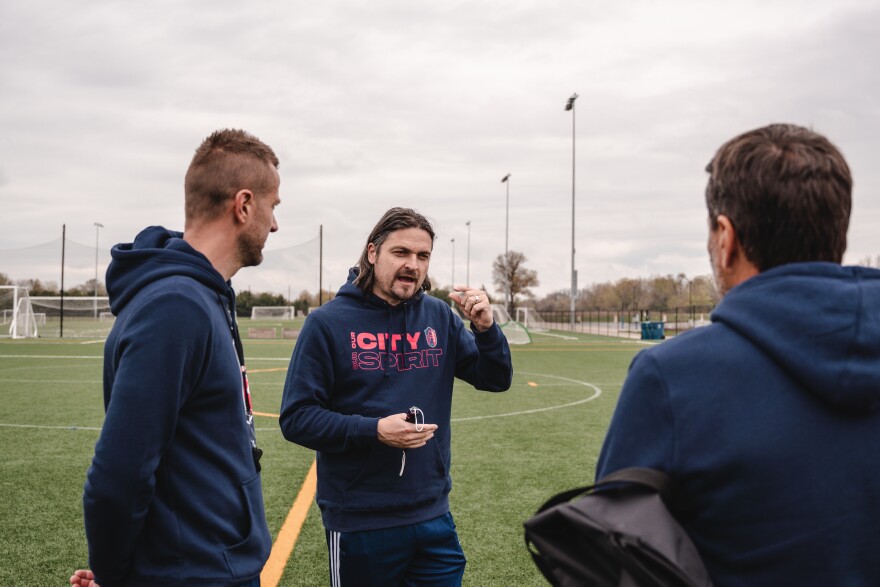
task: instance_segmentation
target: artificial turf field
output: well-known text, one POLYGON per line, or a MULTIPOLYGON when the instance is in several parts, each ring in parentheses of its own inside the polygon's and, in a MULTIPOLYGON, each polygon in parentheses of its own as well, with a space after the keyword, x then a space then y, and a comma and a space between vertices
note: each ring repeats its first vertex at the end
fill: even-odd
MULTIPOLYGON (((633 356, 645 346, 639 342, 580 334, 574 340, 559 333, 534 334, 532 344, 511 346, 515 374, 511 390, 501 394, 480 392, 457 380, 453 399, 452 478, 451 508, 468 561, 463 585, 514 587, 545 584, 523 545, 522 522, 555 492, 591 482, 598 453, 629 364, 633 356)), ((103 340, 43 339, 16 341, 2 339, 0 349, 0 586, 63 586, 74 569, 88 565, 81 506, 82 487, 103 419, 101 380, 103 340)), ((314 459, 314 452, 284 441, 277 424, 283 381, 294 340, 245 340, 245 347, 255 412, 268 414, 256 417, 258 439, 263 450, 263 484, 267 518, 274 540, 287 516, 314 459)), ((325 536, 317 507, 313 501, 278 586, 328 586, 325 536)))

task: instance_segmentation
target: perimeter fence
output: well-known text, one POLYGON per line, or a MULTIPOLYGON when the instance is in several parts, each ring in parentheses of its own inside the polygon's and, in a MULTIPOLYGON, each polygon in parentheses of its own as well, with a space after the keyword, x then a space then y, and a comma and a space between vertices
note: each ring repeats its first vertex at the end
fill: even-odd
POLYGON ((530 308, 517 308, 517 320, 525 325, 531 332, 554 331, 566 331, 636 339, 643 338, 643 324, 661 325, 660 329, 662 336, 673 336, 685 331, 710 324, 710 313, 715 307, 698 305, 660 310, 640 310, 636 309, 612 310, 593 309, 589 310, 575 310, 573 321, 571 311, 546 311, 538 312, 530 308))

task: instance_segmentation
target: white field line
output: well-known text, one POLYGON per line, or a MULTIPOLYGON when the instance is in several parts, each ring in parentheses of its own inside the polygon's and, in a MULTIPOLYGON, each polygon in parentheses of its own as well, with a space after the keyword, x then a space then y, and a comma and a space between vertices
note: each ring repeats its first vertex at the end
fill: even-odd
MULTIPOLYGON (((594 392, 590 396, 573 402, 534 409, 503 413, 451 419, 451 422, 463 422, 524 415, 566 408, 586 403, 599 397, 602 392, 600 388, 591 383, 559 376, 527 372, 518 372, 517 375, 524 375, 542 378, 551 378, 591 388, 594 392)), ((64 430, 80 430, 95 431, 101 429, 94 427, 64 426, 53 426, 6 423, 0 423, 0 428, 18 428, 64 430)), ((273 430, 277 432, 278 428, 257 428, 258 431, 273 430)), ((563 384, 549 384, 557 387, 563 384)))

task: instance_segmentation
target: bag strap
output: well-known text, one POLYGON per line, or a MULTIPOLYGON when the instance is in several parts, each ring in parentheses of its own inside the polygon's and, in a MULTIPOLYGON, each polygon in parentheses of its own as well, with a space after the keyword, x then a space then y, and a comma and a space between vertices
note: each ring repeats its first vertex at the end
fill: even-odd
POLYGON ((641 485, 649 488, 660 494, 664 501, 674 496, 675 492, 675 487, 673 481, 667 474, 662 471, 655 469, 639 467, 631 467, 615 471, 605 476, 594 484, 594 488, 605 486, 617 483, 632 483, 641 485))
POLYGON ((594 492, 598 489, 602 489, 621 484, 637 484, 655 491, 672 511, 681 511, 685 509, 680 493, 672 479, 665 473, 659 470, 641 467, 630 467, 615 471, 605 476, 593 484, 568 490, 554 496, 544 503, 536 513, 542 512, 557 505, 568 502, 578 496, 594 492))

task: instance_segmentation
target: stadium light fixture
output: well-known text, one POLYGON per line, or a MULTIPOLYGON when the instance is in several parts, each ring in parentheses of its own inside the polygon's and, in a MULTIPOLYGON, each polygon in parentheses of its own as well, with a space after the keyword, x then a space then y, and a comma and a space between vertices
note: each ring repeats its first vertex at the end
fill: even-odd
POLYGON ((579 96, 575 92, 568 100, 565 107, 565 111, 572 111, 572 233, 571 256, 571 288, 570 311, 570 328, 573 333, 575 325, 575 304, 577 293, 577 275, 575 267, 575 101, 579 96))

